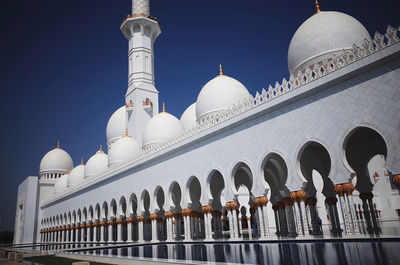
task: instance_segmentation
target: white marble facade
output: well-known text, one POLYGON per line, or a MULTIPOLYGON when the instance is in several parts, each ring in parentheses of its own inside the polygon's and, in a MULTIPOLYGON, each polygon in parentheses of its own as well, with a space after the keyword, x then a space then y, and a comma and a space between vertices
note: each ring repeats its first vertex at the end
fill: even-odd
POLYGON ((22 183, 19 189, 14 243, 36 242, 65 244, 46 248, 69 248, 84 244, 114 242, 234 239, 244 238, 257 239, 319 235, 328 233, 339 234, 379 233, 382 222, 399 219, 400 200, 398 186, 400 182, 400 155, 398 129, 400 125, 400 44, 396 28, 389 27, 384 35, 376 33, 373 39, 364 37, 366 30, 357 20, 339 12, 332 12, 332 17, 344 19, 331 27, 335 34, 343 34, 336 43, 329 32, 331 23, 329 15, 318 12, 296 33, 289 52, 290 77, 251 96, 244 85, 221 72, 204 86, 196 103, 191 105, 179 120, 164 109, 158 112, 158 92, 155 87, 153 66, 154 60, 153 43, 161 32, 157 21, 150 16, 149 0, 133 0, 133 15, 126 18, 120 29, 129 42, 129 82, 126 97, 126 105, 118 109, 111 117, 107 127, 108 155, 100 148, 88 162, 74 167, 68 154, 59 147, 49 152, 42 160, 40 178, 29 176, 29 181, 37 180, 38 194, 24 192, 27 182, 22 183), (322 23, 325 29, 313 44, 318 52, 304 51, 298 44, 310 35, 311 30, 322 23), (355 43, 349 46, 342 37, 350 34, 355 43), (33 220, 34 225, 29 226, 22 220, 33 220), (328 39, 330 43, 329 50, 323 50, 328 39), (20 211, 27 206, 35 211, 20 211))

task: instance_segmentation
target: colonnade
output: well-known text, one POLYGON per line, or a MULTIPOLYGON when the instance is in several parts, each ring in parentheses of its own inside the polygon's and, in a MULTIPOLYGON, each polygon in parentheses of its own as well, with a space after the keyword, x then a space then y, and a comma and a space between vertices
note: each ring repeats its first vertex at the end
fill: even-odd
MULTIPOLYGON (((41 230, 41 242, 44 243, 43 249, 63 249, 83 247, 95 244, 111 244, 140 242, 179 241, 203 240, 208 241, 219 239, 239 240, 244 238, 261 240, 271 238, 267 207, 269 202, 267 197, 262 196, 253 199, 249 213, 244 214, 239 211, 239 204, 235 201, 229 201, 222 210, 213 209, 211 205, 202 206, 200 213, 187 207, 180 212, 167 211, 128 217, 124 216, 97 219, 92 221, 75 223, 47 228, 41 230)), ((275 217, 276 237, 290 237, 316 235, 322 235, 321 223, 316 208, 317 200, 313 197, 308 197, 304 190, 290 192, 290 195, 272 205, 275 217)), ((336 197, 328 197, 325 201, 331 227, 331 231, 334 235, 347 234, 360 234, 360 226, 353 200, 354 185, 349 183, 335 185, 336 197)), ((379 229, 375 214, 368 214, 375 211, 372 201, 372 193, 360 193, 369 230, 379 229)))

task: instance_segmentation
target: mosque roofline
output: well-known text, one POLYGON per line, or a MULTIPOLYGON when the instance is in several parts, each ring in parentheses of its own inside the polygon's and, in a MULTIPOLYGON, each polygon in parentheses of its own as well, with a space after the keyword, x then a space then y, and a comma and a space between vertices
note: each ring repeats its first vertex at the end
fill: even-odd
MULTIPOLYGON (((328 89, 337 83, 342 82, 351 78, 378 67, 386 62, 392 57, 400 58, 400 40, 395 38, 388 39, 388 44, 384 43, 383 35, 376 33, 374 40, 376 47, 371 42, 366 44, 364 48, 358 47, 356 51, 358 59, 352 62, 344 62, 344 65, 337 65, 337 68, 314 79, 301 83, 303 78, 309 76, 310 72, 306 70, 306 73, 298 72, 297 79, 292 75, 289 81, 297 80, 300 84, 283 93, 270 98, 253 106, 248 109, 244 107, 236 113, 229 117, 213 124, 199 125, 198 130, 178 138, 169 143, 165 143, 160 147, 155 148, 151 150, 145 150, 135 158, 130 161, 126 161, 112 167, 102 174, 81 184, 71 188, 62 193, 57 194, 40 204, 40 208, 46 208, 68 197, 72 197, 77 193, 81 193, 95 185, 95 187, 106 181, 112 181, 112 178, 121 178, 129 171, 140 168, 152 163, 158 163, 162 158, 173 154, 183 149, 202 142, 204 140, 238 126, 244 123, 265 115, 324 89, 328 89)), ((268 92, 262 91, 269 94, 275 89, 269 86, 268 92)), ((336 57, 336 60, 343 60, 345 55, 336 57)), ((258 92, 252 101, 256 100, 260 95, 258 92)), ((386 36, 391 36, 388 34, 393 28, 389 27, 386 36)))

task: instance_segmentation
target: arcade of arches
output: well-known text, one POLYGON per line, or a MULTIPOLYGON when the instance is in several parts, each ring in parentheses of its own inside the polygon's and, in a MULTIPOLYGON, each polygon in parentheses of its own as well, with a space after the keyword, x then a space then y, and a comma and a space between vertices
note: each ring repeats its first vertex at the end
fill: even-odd
MULTIPOLYGON (((241 238, 252 239, 266 239, 271 236, 267 207, 271 204, 275 220, 274 231, 278 237, 290 237, 316 235, 322 235, 321 218, 317 209, 318 204, 325 207, 332 235, 363 233, 361 226, 365 224, 368 233, 379 233, 380 229, 372 192, 373 185, 366 173, 367 164, 371 158, 377 155, 387 156, 387 147, 383 138, 375 131, 366 127, 358 127, 350 133, 343 144, 346 160, 357 176, 357 182, 355 186, 350 182, 335 185, 329 177, 332 159, 326 147, 315 141, 308 142, 301 148, 298 157, 301 172, 307 183, 303 190, 289 191, 285 184, 288 177, 288 170, 285 160, 278 153, 270 153, 262 160, 263 179, 269 190, 269 199, 265 196, 255 196, 251 191, 254 183, 253 174, 248 166, 242 162, 237 164, 232 172, 234 188, 238 191, 233 199, 226 201, 223 195, 226 188, 224 176, 217 170, 212 170, 208 179, 208 187, 202 187, 200 181, 194 176, 190 177, 182 190, 179 183, 173 181, 166 191, 160 185, 152 192, 145 190, 140 194, 133 194, 128 198, 122 197, 64 213, 42 219, 41 240, 44 249, 74 248, 87 244, 187 240, 210 240, 226 238, 237 240, 241 238), (322 179, 324 200, 317 200, 317 190, 314 184, 313 171, 317 171, 322 179), (362 211, 354 204, 353 193, 355 189, 359 192, 359 196, 362 201, 362 211), (211 198, 208 205, 202 205, 200 199, 202 192, 208 192, 211 198), (187 207, 182 208, 182 197, 185 190, 189 191, 187 207), (149 212, 151 198, 156 206, 154 212, 149 212), (174 206, 165 209, 167 204, 174 206)), ((391 181, 400 189, 400 175, 395 175, 391 181)))

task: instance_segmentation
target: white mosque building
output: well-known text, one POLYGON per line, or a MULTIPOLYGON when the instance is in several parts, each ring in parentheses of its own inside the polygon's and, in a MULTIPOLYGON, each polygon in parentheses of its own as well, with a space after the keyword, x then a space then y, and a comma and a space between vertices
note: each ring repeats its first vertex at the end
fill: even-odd
POLYGON ((40 164, 39 177, 30 176, 18 187, 14 243, 46 243, 46 248, 74 248, 85 244, 204 240, 209 241, 223 239, 239 240, 326 235, 342 235, 379 232, 386 221, 399 220, 400 202, 400 42, 397 28, 389 26, 385 34, 375 33, 373 40, 361 23, 349 15, 334 11, 320 11, 317 1, 316 12, 299 27, 291 41, 288 53, 289 76, 252 96, 241 82, 224 74, 221 66, 218 75, 203 86, 195 102, 189 106, 179 119, 165 111, 165 107, 159 112, 158 92, 154 80, 154 42, 161 32, 158 20, 150 15, 150 0, 132 0, 132 12, 119 27, 129 43, 129 80, 124 104, 112 114, 106 129, 108 155, 101 148, 85 163, 75 166, 69 154, 58 146, 43 157, 40 164))

